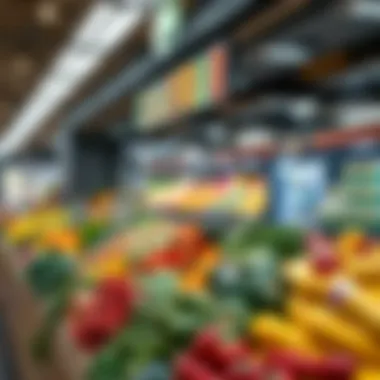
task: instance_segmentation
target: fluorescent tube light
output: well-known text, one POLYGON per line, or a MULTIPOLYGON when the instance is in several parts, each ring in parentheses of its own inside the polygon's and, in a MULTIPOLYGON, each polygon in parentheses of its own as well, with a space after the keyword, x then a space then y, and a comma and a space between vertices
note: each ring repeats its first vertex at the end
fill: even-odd
POLYGON ((0 142, 0 158, 16 152, 22 147, 43 124, 63 103, 71 95, 89 78, 111 52, 124 40, 130 36, 143 17, 143 8, 128 7, 127 4, 123 7, 104 1, 96 3, 86 16, 67 44, 52 64, 46 75, 31 95, 19 113, 3 135, 0 142), (93 49, 84 49, 84 46, 93 46, 93 49))

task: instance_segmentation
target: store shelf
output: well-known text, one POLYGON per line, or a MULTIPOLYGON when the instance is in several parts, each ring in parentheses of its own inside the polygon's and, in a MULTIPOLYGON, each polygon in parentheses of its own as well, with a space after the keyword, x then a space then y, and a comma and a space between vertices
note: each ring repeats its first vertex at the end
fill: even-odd
MULTIPOLYGON (((130 95, 171 70, 206 46, 231 33, 228 28, 241 18, 259 11, 263 9, 263 3, 258 1, 254 2, 247 0, 237 0, 233 2, 226 0, 222 1, 213 1, 191 22, 178 46, 171 54, 161 57, 144 57, 126 68, 90 98, 71 113, 63 122, 63 128, 74 128, 79 127, 88 119, 125 96, 130 95)), ((267 21, 264 13, 263 20, 259 18, 266 26, 264 30, 260 30, 261 40, 265 40, 268 34, 275 33, 268 45, 277 44, 279 35, 282 43, 283 30, 276 36, 275 32, 276 26, 281 25, 285 22, 287 27, 302 18, 307 20, 333 2, 329 1, 322 1, 317 4, 311 1, 303 1, 296 7, 296 11, 288 15, 282 8, 286 10, 287 6, 293 9, 294 5, 291 0, 277 7, 271 3, 266 8, 273 6, 275 11, 278 7, 284 15, 285 21, 281 14, 276 16, 273 23, 267 21)), ((231 87, 232 96, 280 77, 289 73, 289 65, 276 65, 277 59, 268 58, 272 61, 267 62, 266 54, 259 54, 253 63, 248 63, 252 74, 246 74, 231 87)), ((293 43, 305 33, 311 32, 308 28, 294 31, 290 27, 288 42, 293 43)), ((255 42, 259 50, 265 50, 265 45, 258 45, 259 40, 255 42)), ((299 68, 303 62, 298 62, 295 68, 299 68)))
POLYGON ((323 116, 317 112, 309 117, 307 122, 293 113, 293 103, 298 101, 295 96, 292 100, 281 95, 273 101, 259 101, 240 111, 229 114, 226 110, 228 105, 252 93, 270 88, 275 84, 282 83, 285 87, 293 90, 298 87, 302 91, 310 92, 313 88, 315 79, 321 76, 328 76, 330 68, 334 71, 336 67, 342 68, 348 65, 351 55, 376 36, 380 29, 378 23, 363 12, 360 1, 339 1, 332 3, 327 1, 317 4, 312 3, 291 15, 286 21, 286 27, 281 27, 281 32, 274 33, 255 42, 253 46, 244 47, 243 51, 235 53, 242 62, 232 69, 232 77, 228 92, 227 99, 217 104, 210 104, 204 109, 191 110, 179 118, 168 120, 149 129, 149 133, 159 136, 165 136, 176 132, 173 126, 193 124, 205 115, 212 115, 236 122, 243 120, 254 120, 273 125, 279 125, 283 128, 295 128, 299 126, 317 126, 323 116), (289 21, 298 19, 302 16, 302 22, 292 25, 289 21), (340 33, 333 33, 334 28, 338 29, 340 33))
POLYGON ((316 134, 313 139, 313 147, 317 149, 327 149, 335 147, 351 145, 358 144, 362 142, 368 141, 372 141, 372 142, 380 140, 380 123, 375 123, 370 125, 362 125, 352 126, 348 129, 341 128, 337 130, 332 128, 329 130, 322 132, 316 134))
POLYGON ((343 100, 357 100, 358 102, 366 100, 369 101, 376 101, 380 92, 380 59, 370 59, 344 72, 329 78, 323 83, 320 86, 321 90, 331 98, 337 98, 343 100))
POLYGON ((144 57, 126 68, 90 98, 83 103, 68 116, 63 122, 63 128, 73 128, 78 127, 94 114, 104 109, 108 106, 122 97, 129 95, 167 72, 193 54, 217 39, 229 27, 243 16, 251 13, 256 9, 257 11, 263 8, 259 1, 245 0, 214 0, 189 24, 182 40, 179 41, 176 49, 170 55, 159 57, 144 57))
MULTIPOLYGON (((192 176, 198 178, 211 178, 225 175, 259 173, 266 170, 267 164, 271 162, 279 152, 279 145, 275 142, 249 148, 234 148, 222 149, 211 154, 208 160, 208 164, 204 163, 199 169, 191 168, 183 157, 174 156, 170 158, 156 159, 150 169, 150 174, 155 177, 164 177, 169 178, 174 177, 192 176), (215 159, 217 156, 221 160, 215 159)), ((330 128, 324 127, 322 131, 318 131, 311 134, 309 148, 318 151, 351 147, 355 149, 356 147, 365 149, 368 142, 372 144, 380 140, 380 126, 378 123, 352 126, 346 129, 342 128, 338 129, 334 126, 330 128)))
POLYGON ((343 55, 345 50, 364 43, 378 34, 380 29, 379 20, 368 13, 369 2, 376 13, 379 9, 379 4, 374 1, 359 0, 349 1, 337 1, 330 3, 321 9, 317 8, 313 15, 307 14, 301 22, 287 25, 286 29, 282 28, 281 33, 272 35, 264 42, 258 45, 249 52, 249 58, 246 68, 242 70, 241 78, 233 89, 233 94, 248 91, 261 85, 264 81, 273 80, 286 76, 291 76, 295 79, 301 78, 310 81, 317 79, 321 74, 327 75, 330 68, 346 66, 348 58, 343 55))

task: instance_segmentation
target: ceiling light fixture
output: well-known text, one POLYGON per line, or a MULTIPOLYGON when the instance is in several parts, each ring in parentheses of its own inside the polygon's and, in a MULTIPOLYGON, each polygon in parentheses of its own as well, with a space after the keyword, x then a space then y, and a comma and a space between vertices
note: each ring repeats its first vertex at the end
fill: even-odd
POLYGON ((125 6, 124 10, 110 2, 100 1, 93 6, 60 54, 56 58, 45 76, 31 95, 22 109, 7 129, 0 142, 0 158, 17 152, 61 105, 72 94, 89 78, 111 52, 124 40, 130 36, 143 17, 143 8, 129 7, 125 6), (89 45, 93 45, 94 49, 82 49, 89 45))

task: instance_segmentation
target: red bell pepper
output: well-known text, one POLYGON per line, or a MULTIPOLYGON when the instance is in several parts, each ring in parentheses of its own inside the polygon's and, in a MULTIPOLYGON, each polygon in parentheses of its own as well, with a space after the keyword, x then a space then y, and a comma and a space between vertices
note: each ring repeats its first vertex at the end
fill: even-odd
POLYGON ((225 355, 222 349, 223 342, 220 336, 218 329, 214 328, 210 328, 200 332, 196 337, 190 348, 190 353, 192 356, 205 363, 211 368, 212 368, 217 372, 222 372, 225 366, 225 355))
POLYGON ((88 301, 78 306, 76 312, 72 315, 71 322, 73 337, 78 346, 85 350, 91 351, 96 350, 104 344, 122 328, 128 321, 132 313, 135 300, 135 294, 131 285, 124 280, 116 279, 107 279, 101 282, 88 301))
POLYGON ((186 354, 177 358, 174 365, 174 369, 173 380, 224 380, 217 375, 210 369, 196 358, 188 354, 186 354))
POLYGON ((73 339, 77 346, 84 350, 89 352, 93 352, 101 348, 105 344, 106 344, 112 335, 113 335, 114 331, 101 315, 97 314, 97 309, 92 312, 89 310, 87 315, 84 316, 80 321, 76 321, 72 324, 71 328, 71 332, 73 339))
POLYGON ((242 342, 238 341, 231 342, 223 338, 218 328, 209 328, 199 333, 196 337, 190 348, 190 354, 203 363, 204 363, 216 373, 222 375, 232 371, 231 369, 238 366, 251 368, 250 364, 252 363, 251 354, 250 350, 242 342))
POLYGON ((336 255, 332 253, 327 253, 312 257, 311 262, 314 269, 317 273, 323 275, 327 275, 331 274, 335 272, 339 269, 340 265, 338 259, 336 255))

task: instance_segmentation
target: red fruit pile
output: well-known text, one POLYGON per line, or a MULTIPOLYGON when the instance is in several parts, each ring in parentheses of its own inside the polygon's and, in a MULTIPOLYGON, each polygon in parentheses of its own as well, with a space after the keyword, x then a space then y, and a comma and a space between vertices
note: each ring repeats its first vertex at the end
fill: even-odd
POLYGON ((121 330, 128 321, 132 313, 135 299, 135 292, 131 284, 121 279, 110 278, 101 282, 95 290, 86 301, 79 304, 69 320, 72 336, 77 345, 84 350, 89 351, 95 351, 100 348, 121 330))
POLYGON ((254 361, 248 349, 240 342, 225 342, 219 334, 217 329, 209 329, 200 333, 196 338, 186 353, 177 358, 174 367, 174 380, 262 380, 260 365, 254 361))
POLYGON ((285 380, 304 380, 308 379, 319 380, 351 380, 355 370, 355 365, 351 358, 340 356, 331 356, 324 358, 318 358, 287 351, 278 351, 268 353, 263 360, 256 360, 248 348, 242 342, 227 343, 221 337, 217 329, 208 329, 198 335, 187 352, 178 357, 174 364, 174 373, 173 380, 270 380, 274 379, 285 380))

